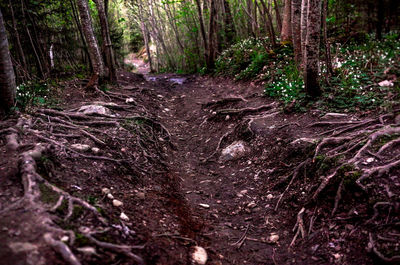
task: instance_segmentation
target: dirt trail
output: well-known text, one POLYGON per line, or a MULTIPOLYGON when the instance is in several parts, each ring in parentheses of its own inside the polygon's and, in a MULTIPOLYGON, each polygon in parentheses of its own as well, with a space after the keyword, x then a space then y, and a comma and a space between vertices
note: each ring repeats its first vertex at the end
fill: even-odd
MULTIPOLYGON (((390 238, 390 244, 378 244, 388 255, 397 249, 398 201, 399 187, 398 170, 389 175, 377 175, 372 191, 364 192, 354 183, 360 176, 355 168, 330 158, 323 143, 337 151, 345 148, 339 144, 350 144, 371 132, 385 134, 398 132, 393 123, 396 115, 332 115, 327 118, 318 110, 311 110, 307 113, 284 113, 278 104, 262 95, 262 88, 248 83, 236 83, 230 80, 190 75, 139 75, 120 71, 119 76, 120 86, 100 95, 87 94, 75 87, 81 85, 79 80, 67 84, 60 105, 53 109, 40 109, 25 115, 16 115, 0 124, 1 143, 0 148, 0 176, 5 180, 0 183, 0 258, 12 265, 17 260, 22 264, 61 264, 79 259, 83 264, 192 264, 191 255, 194 245, 206 248, 209 264, 368 264, 382 260, 375 244, 367 251, 375 232, 380 240, 390 238), (245 145, 244 154, 236 159, 220 160, 222 150, 238 141, 245 145), (107 113, 93 115, 77 111, 93 104, 107 113), (336 169, 331 181, 324 178, 336 169), (366 127, 362 134, 352 130, 366 127)), ((380 165, 366 153, 358 152, 364 170, 369 165, 380 165)), ((383 143, 391 158, 397 149, 390 148, 397 138, 390 138, 383 143)), ((380 159, 384 160, 386 153, 382 152, 380 159)))

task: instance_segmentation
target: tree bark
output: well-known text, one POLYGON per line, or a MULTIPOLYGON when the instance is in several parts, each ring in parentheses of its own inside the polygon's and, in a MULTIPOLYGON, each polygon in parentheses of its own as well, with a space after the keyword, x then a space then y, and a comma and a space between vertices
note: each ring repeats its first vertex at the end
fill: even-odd
POLYGON ((11 60, 7 35, 5 27, 1 10, 0 11, 0 116, 6 113, 14 106, 16 93, 16 89, 15 76, 13 66, 11 60))
POLYGON ((88 46, 88 50, 90 59, 92 66, 93 73, 92 77, 87 86, 89 88, 97 88, 98 84, 105 78, 104 64, 101 56, 99 47, 93 31, 91 16, 90 16, 88 4, 88 0, 77 0, 77 3, 80 15, 82 28, 88 46))
POLYGON ((279 7, 277 1, 278 0, 274 0, 274 6, 276 17, 277 25, 279 34, 282 30, 282 19, 280 14, 279 7))
POLYGON ((305 57, 305 47, 307 32, 307 25, 308 5, 308 0, 302 0, 301 11, 301 21, 300 25, 301 37, 301 43, 302 59, 301 57, 302 64, 302 68, 304 71, 305 65, 304 67, 305 57))
POLYGON ((215 22, 216 11, 215 4, 215 0, 210 0, 210 18, 209 23, 208 42, 208 46, 207 59, 206 63, 207 65, 207 69, 210 70, 214 68, 215 53, 214 40, 214 36, 216 27, 215 22))
POLYGON ((321 95, 321 90, 319 84, 319 61, 320 41, 321 19, 321 0, 308 0, 307 32, 305 50, 305 63, 304 80, 306 93, 313 98, 317 97, 321 95))
POLYGON ((203 40, 204 50, 205 61, 207 62, 208 61, 207 54, 208 49, 208 45, 206 37, 204 22, 202 10, 200 0, 195 0, 196 3, 199 20, 200 28, 201 35, 203 40))
POLYGON ((103 42, 105 59, 106 65, 108 69, 108 80, 113 83, 117 82, 116 67, 114 63, 114 53, 112 47, 107 16, 105 10, 105 6, 103 0, 92 0, 95 2, 98 12, 101 28, 103 42))
POLYGON ((231 44, 234 40, 234 38, 236 34, 231 11, 230 6, 228 0, 223 0, 224 9, 225 11, 224 16, 225 28, 226 40, 227 44, 231 44))
POLYGON ((331 56, 330 44, 328 39, 327 30, 327 23, 328 5, 328 1, 330 0, 324 0, 322 12, 323 40, 325 48, 325 61, 327 69, 327 76, 329 76, 333 74, 333 70, 331 56))
POLYGON ((300 28, 301 18, 301 0, 292 0, 291 14, 291 18, 292 36, 295 59, 298 69, 300 69, 302 57, 301 44, 301 32, 300 28))
POLYGON ((291 0, 285 0, 284 12, 282 25, 281 38, 281 42, 283 42, 290 41, 292 33, 291 32, 291 0))

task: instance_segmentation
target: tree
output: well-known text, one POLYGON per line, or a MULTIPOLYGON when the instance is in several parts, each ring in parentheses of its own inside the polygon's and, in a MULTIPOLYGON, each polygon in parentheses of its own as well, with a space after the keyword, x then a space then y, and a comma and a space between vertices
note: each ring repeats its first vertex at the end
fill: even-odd
POLYGON ((292 33, 291 32, 291 0, 285 0, 284 12, 282 25, 281 38, 281 42, 290 41, 292 33))
POLYGON ((302 55, 301 46, 301 32, 300 28, 301 20, 301 0, 292 0, 292 4, 291 11, 292 12, 291 17, 292 36, 295 59, 296 62, 298 67, 302 66, 301 65, 302 58, 301 53, 302 55))
POLYGON ((314 97, 320 96, 321 90, 319 84, 319 61, 320 41, 321 19, 321 0, 308 0, 307 30, 305 49, 305 61, 304 78, 305 88, 306 92, 309 96, 314 97))
POLYGON ((0 11, 0 115, 2 115, 10 110, 10 108, 14 106, 16 93, 16 89, 15 76, 11 59, 10 54, 8 40, 6 31, 1 10, 0 11))
POLYGON ((105 10, 105 6, 103 0, 94 0, 95 3, 97 8, 99 17, 102 35, 103 43, 103 50, 104 52, 106 65, 108 69, 108 80, 111 82, 116 82, 117 80, 115 63, 112 45, 110 35, 109 28, 106 11, 105 10))
POLYGON ((89 55, 92 66, 93 75, 87 86, 89 88, 93 87, 97 88, 99 81, 103 80, 105 76, 104 64, 101 56, 99 47, 93 31, 91 16, 90 16, 88 4, 88 0, 77 0, 77 3, 80 15, 83 33, 84 33, 88 48, 89 55))

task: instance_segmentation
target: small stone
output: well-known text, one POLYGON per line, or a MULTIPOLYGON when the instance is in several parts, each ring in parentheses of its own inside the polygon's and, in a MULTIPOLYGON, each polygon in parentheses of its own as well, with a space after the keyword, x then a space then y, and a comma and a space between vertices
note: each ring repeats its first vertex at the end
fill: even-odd
POLYGON ((222 150, 220 160, 225 161, 227 161, 237 159, 243 157, 247 152, 248 154, 249 149, 245 143, 246 142, 240 141, 235 141, 230 145, 222 150))
POLYGON ((270 200, 274 198, 275 197, 271 194, 269 194, 265 197, 269 200, 270 200))
POLYGON ((191 256, 192 257, 192 261, 196 264, 203 265, 207 263, 208 257, 206 250, 204 248, 197 246, 195 246, 191 256))
POLYGON ((100 151, 100 149, 96 147, 92 147, 94 148, 91 148, 91 150, 94 154, 98 154, 100 151))
POLYGON ((207 204, 201 203, 198 205, 200 206, 207 209, 211 207, 207 204))
POLYGON ((85 152, 89 150, 90 148, 90 146, 85 144, 73 144, 72 143, 71 148, 77 151, 85 152))
POLYGON ((122 202, 118 200, 114 199, 112 202, 115 207, 119 207, 123 205, 123 202, 122 202))
POLYGON ((230 116, 228 114, 225 118, 225 120, 229 120, 230 118, 230 116))
POLYGON ((103 106, 99 105, 85 105, 87 106, 82 106, 78 111, 78 112, 82 112, 85 114, 89 114, 87 115, 93 114, 97 114, 102 115, 109 114, 111 113, 109 109, 103 106))
POLYGON ((114 199, 114 196, 110 193, 108 193, 107 196, 107 198, 112 199, 114 199))
POLYGON ((249 208, 254 208, 258 205, 253 201, 251 202, 246 206, 249 208))
POLYGON ((60 240, 63 242, 65 242, 69 241, 69 237, 67 236, 63 236, 60 240))
POLYGON ((133 103, 134 101, 134 99, 132 98, 128 98, 124 101, 127 103, 133 103))
POLYGON ((276 243, 279 239, 279 235, 275 234, 276 233, 271 233, 270 238, 269 236, 269 241, 273 243, 276 243))
POLYGON ((96 248, 90 247, 80 247, 82 248, 78 248, 76 249, 86 255, 97 255, 97 253, 95 249, 96 248))
POLYGON ((102 191, 103 194, 109 194, 110 193, 110 189, 108 188, 103 188, 102 191))
POLYGON ((136 195, 138 198, 143 200, 144 198, 145 200, 145 193, 143 192, 137 192, 136 195))
POLYGON ((121 220, 125 221, 129 221, 129 218, 125 213, 121 212, 120 217, 121 220))
POLYGON ((367 163, 371 163, 375 161, 375 159, 371 157, 369 158, 367 158, 366 161, 367 163))

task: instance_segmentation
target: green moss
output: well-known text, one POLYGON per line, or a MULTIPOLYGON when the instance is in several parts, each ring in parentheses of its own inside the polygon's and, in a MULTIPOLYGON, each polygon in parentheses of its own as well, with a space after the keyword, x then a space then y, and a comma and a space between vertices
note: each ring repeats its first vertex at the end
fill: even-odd
POLYGON ((83 234, 77 233, 75 235, 76 239, 75 237, 75 245, 78 247, 80 247, 90 244, 89 238, 88 240, 83 234))

